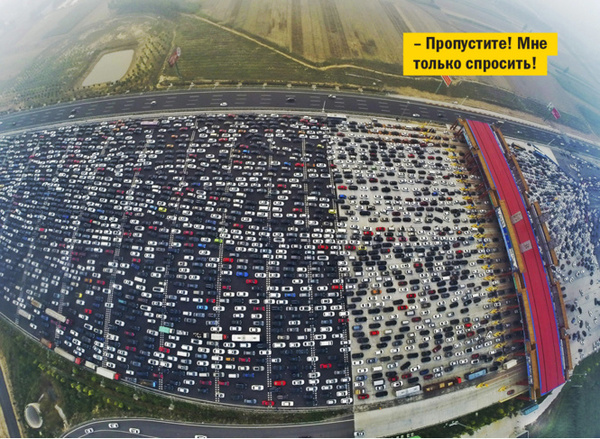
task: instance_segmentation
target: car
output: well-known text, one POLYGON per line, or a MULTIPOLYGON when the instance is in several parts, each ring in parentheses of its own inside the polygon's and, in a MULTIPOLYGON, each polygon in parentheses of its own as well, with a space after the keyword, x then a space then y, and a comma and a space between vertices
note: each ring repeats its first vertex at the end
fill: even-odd
POLYGON ((119 428, 119 424, 117 423, 109 423, 108 426, 108 428, 112 429, 116 429, 119 428))
POLYGON ((227 107, 228 105, 228 103, 226 102, 221 102, 219 105, 222 107, 227 107))
POLYGON ((132 427, 130 429, 129 427, 129 432, 133 434, 140 434, 140 429, 132 427))
POLYGON ((94 428, 86 428, 84 431, 85 434, 90 434, 94 432, 94 428))
POLYGON ((416 118, 420 118, 421 117, 420 114, 416 113, 413 113, 412 116, 416 118))
POLYGON ((284 386, 286 385, 286 381, 282 380, 277 380, 273 382, 274 386, 275 386, 279 387, 284 386))
POLYGON ((336 95, 330 94, 328 96, 329 99, 336 99, 337 97, 336 95))

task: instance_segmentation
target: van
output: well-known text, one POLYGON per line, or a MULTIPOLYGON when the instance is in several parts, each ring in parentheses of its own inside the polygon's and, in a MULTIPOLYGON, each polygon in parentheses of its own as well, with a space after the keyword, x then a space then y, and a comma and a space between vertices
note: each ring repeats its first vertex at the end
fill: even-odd
POLYGON ((378 372, 383 370, 383 367, 381 366, 377 366, 373 367, 372 371, 374 372, 378 372))
POLYGON ((322 340, 324 341, 320 341, 319 344, 321 346, 331 346, 333 345, 333 341, 331 340, 322 340))
POLYGON ((385 384, 385 380, 381 379, 377 380, 376 379, 373 383, 373 384, 375 387, 379 386, 383 386, 385 384))

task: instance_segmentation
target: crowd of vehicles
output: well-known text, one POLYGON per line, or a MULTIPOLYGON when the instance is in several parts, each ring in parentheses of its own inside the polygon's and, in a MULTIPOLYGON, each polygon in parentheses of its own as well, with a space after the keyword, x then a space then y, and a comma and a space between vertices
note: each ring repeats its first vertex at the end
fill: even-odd
POLYGON ((61 355, 108 378, 184 396, 241 405, 295 407, 348 404, 374 396, 417 395, 428 382, 439 382, 481 362, 496 370, 505 355, 519 348, 505 332, 508 318, 519 324, 514 311, 502 312, 490 301, 510 292, 491 278, 502 271, 481 265, 504 262, 497 239, 475 235, 451 165, 448 140, 417 128, 381 133, 381 124, 345 122, 339 127, 323 118, 251 114, 211 114, 146 120, 134 119, 76 125, 0 138, 2 201, 8 208, 1 212, 0 272, 3 278, 0 311, 61 355))

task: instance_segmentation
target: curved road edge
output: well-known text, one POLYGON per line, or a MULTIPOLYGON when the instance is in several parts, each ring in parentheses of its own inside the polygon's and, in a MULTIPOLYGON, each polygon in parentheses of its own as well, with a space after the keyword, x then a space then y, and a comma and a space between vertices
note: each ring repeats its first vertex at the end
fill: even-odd
POLYGON ((12 401, 11 394, 8 389, 9 383, 7 383, 4 372, 7 366, 3 358, 0 358, 0 404, 2 408, 0 415, 3 415, 8 431, 9 437, 14 438, 18 438, 22 437, 21 433, 14 409, 14 406, 12 401))
POLYGON ((347 415, 330 421, 299 424, 275 424, 267 426, 255 425, 226 425, 182 422, 147 418, 112 418, 88 421, 72 428, 61 436, 69 438, 80 437, 190 437, 201 436, 222 438, 226 437, 237 438, 305 437, 353 437, 354 425, 353 415, 347 415), (117 423, 119 428, 111 428, 107 425, 117 423), (129 430, 134 429, 135 433, 129 430))

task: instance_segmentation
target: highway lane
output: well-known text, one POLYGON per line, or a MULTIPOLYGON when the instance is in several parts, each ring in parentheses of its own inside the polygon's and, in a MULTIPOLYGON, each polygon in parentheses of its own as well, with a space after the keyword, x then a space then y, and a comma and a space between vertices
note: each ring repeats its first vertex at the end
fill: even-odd
MULTIPOLYGON (((199 91, 180 91, 169 93, 129 94, 69 102, 11 114, 0 117, 0 132, 91 118, 107 118, 136 113, 184 112, 189 111, 212 110, 219 113, 247 109, 271 109, 297 111, 337 113, 355 113, 415 120, 424 123, 428 121, 451 123, 459 116, 476 119, 488 123, 496 122, 498 118, 474 112, 440 106, 414 101, 383 96, 345 93, 336 93, 336 99, 328 98, 328 92, 322 91, 267 89, 215 89, 199 91), (287 102, 287 98, 294 98, 295 102, 287 102), (72 120, 68 116, 76 109, 72 120), (420 118, 413 118, 412 114, 419 114, 420 118), (224 102, 228 103, 226 107, 220 104, 224 102)), ((527 125, 506 120, 502 127, 503 133, 509 137, 516 137, 548 144, 556 138, 558 134, 527 125)))
POLYGON ((230 437, 237 438, 302 437, 353 437, 354 423, 352 415, 328 422, 294 425, 274 425, 270 426, 236 425, 192 424, 176 422, 146 419, 117 419, 93 421, 79 426, 66 433, 62 437, 84 437, 88 438, 97 437, 192 437, 199 435, 211 438, 230 437), (111 429, 107 426, 114 422, 120 426, 116 429, 111 429), (130 433, 129 428, 139 429, 139 433, 130 433))
POLYGON ((0 403, 10 437, 13 438, 19 438, 21 437, 10 396, 8 391, 3 373, 0 368, 0 403))

